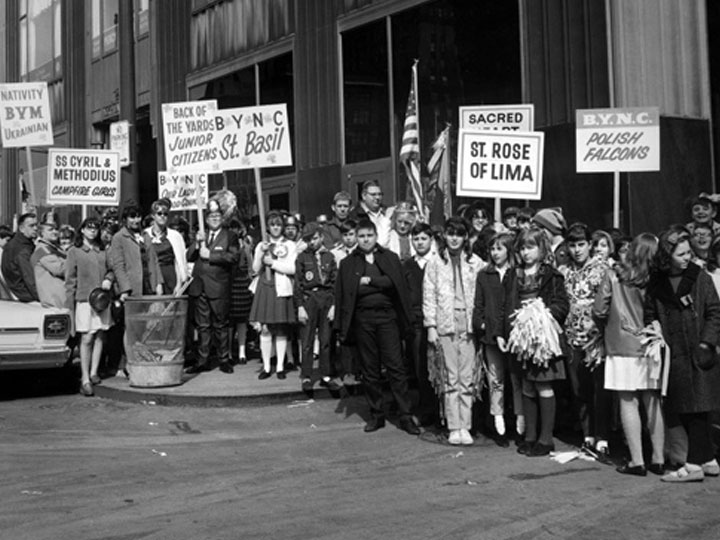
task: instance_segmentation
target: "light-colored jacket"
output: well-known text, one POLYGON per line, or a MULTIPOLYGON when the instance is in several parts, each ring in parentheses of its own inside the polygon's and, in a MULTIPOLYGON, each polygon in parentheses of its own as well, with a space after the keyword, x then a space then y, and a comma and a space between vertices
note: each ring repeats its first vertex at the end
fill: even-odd
MULTIPOLYGON (((272 242, 275 259, 271 267, 273 271, 276 293, 278 297, 293 297, 293 284, 292 277, 295 273, 295 263, 297 255, 297 243, 283 238, 282 239, 272 242)), ((264 268, 262 259, 264 254, 262 250, 262 241, 256 247, 252 266, 254 274, 259 274, 264 268)), ((254 292, 257 285, 257 276, 250 285, 250 290, 254 292)))
MULTIPOLYGON (((455 308, 455 295, 453 271, 452 263, 448 255, 446 262, 438 255, 433 255, 426 265, 423 281, 423 314, 425 327, 435 327, 439 335, 447 335, 456 333, 454 312, 455 308)), ((472 323, 472 312, 474 305, 477 274, 487 265, 478 256, 473 254, 468 262, 466 254, 462 253, 460 257, 460 265, 466 310, 467 327, 465 331, 473 334, 472 323)))
POLYGON ((35 250, 31 258, 39 299, 42 304, 62 308, 66 307, 65 274, 66 254, 57 247, 42 240, 38 240, 35 250))

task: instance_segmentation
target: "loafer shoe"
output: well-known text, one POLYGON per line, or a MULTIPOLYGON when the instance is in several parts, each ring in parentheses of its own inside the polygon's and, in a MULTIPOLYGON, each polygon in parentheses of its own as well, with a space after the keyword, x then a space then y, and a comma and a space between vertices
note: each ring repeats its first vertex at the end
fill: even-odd
POLYGON ((283 369, 283 371, 278 371, 276 374, 277 378, 282 380, 286 379, 286 373, 283 369))
POLYGON ((536 441, 521 441, 517 448, 517 453, 524 455, 527 455, 534 445, 535 445, 536 441))
POLYGON ((539 442, 536 442, 528 452, 526 457, 540 457, 548 455, 555 450, 554 444, 547 445, 539 442))
POLYGON ((702 468, 698 469, 689 470, 684 466, 675 471, 671 472, 661 477, 661 481, 673 483, 696 482, 700 482, 704 480, 704 473, 702 468))
POLYGON ((83 396, 90 397, 94 396, 94 393, 92 385, 90 382, 86 382, 81 384, 80 391, 83 396))
POLYGON ((720 476, 720 466, 717 461, 718 460, 713 460, 713 461, 706 463, 702 465, 702 470, 705 476, 715 477, 720 476))
POLYGON ((404 417, 399 420, 398 427, 402 430, 411 435, 415 435, 416 436, 421 434, 421 430, 412 417, 404 417))
POLYGON ((663 476, 665 473, 665 468, 663 464, 659 463, 651 463, 651 464, 647 466, 647 470, 652 473, 659 476, 663 476))
POLYGON ((258 378, 259 380, 263 380, 267 379, 271 377, 271 372, 268 372, 263 370, 259 373, 258 378))
POLYGON ((595 456, 596 461, 602 464, 607 465, 614 465, 614 464, 610 456, 609 449, 605 447, 600 449, 596 449, 595 454, 596 452, 596 458, 595 456))
POLYGON ((309 378, 303 378, 301 382, 301 387, 303 391, 307 392, 312 390, 313 388, 313 384, 311 379, 309 378))
POLYGON ((494 439, 496 444, 501 447, 504 448, 508 448, 510 445, 509 440, 506 435, 501 435, 503 436, 498 436, 494 439))
POLYGON ((647 471, 644 465, 631 466, 628 464, 626 464, 616 468, 616 471, 622 474, 632 475, 639 476, 643 477, 647 475, 647 471))
POLYGON ((230 374, 234 373, 234 369, 230 363, 228 362, 224 362, 219 365, 219 370, 224 373, 229 374, 230 374))
POLYGON ((364 432, 369 433, 373 432, 385 427, 385 418, 374 418, 368 421, 364 427, 364 432))

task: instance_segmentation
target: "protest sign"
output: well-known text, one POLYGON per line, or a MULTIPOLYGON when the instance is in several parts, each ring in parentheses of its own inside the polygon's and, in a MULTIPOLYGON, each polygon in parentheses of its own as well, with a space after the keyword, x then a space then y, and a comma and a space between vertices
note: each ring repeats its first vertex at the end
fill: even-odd
POLYGON ((578 173, 599 172, 656 171, 660 169, 660 140, 659 109, 655 107, 643 108, 593 109, 576 111, 576 167, 578 173))
POLYGON ((120 158, 120 166, 123 167, 130 165, 130 123, 126 120, 121 121, 110 123, 110 149, 118 151, 120 158))
POLYGON ((200 101, 175 103, 166 103, 162 105, 165 152, 166 161, 168 172, 173 174, 178 173, 208 172, 215 173, 220 172, 218 153, 218 143, 215 125, 215 118, 217 111, 217 100, 200 101))
POLYGON ((182 210, 193 210, 198 208, 198 204, 204 207, 208 199, 208 177, 206 173, 186 174, 171 174, 167 172, 158 172, 158 192, 160 198, 168 198, 171 202, 171 211, 182 210))
POLYGON ((289 125, 285 103, 229 109, 221 109, 217 111, 216 120, 217 133, 219 140, 219 151, 221 170, 228 170, 275 167, 292 165, 289 125))
POLYGON ((50 146, 54 143, 47 84, 46 82, 34 82, 32 83, 6 83, 0 84, 0 121, 2 145, 6 148, 17 147, 50 146))
POLYGON ((520 104, 516 105, 459 106, 460 129, 511 131, 517 131, 530 132, 534 130, 534 104, 520 104))
POLYGON ((108 150, 66 149, 50 148, 48 152, 47 185, 47 200, 49 204, 73 204, 118 205, 120 197, 120 186, 119 155, 116 151, 108 150))
POLYGON ((537 200, 541 198, 542 188, 544 133, 538 132, 513 132, 460 130, 458 147, 457 188, 456 192, 458 196, 481 197, 490 197, 537 200))

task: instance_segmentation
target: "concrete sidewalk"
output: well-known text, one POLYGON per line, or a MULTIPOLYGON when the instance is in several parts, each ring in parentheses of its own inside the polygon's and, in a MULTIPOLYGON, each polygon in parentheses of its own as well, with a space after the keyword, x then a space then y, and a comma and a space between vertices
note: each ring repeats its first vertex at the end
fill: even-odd
POLYGON ((355 386, 343 388, 334 396, 325 388, 316 383, 313 391, 307 393, 302 391, 299 371, 289 371, 285 380, 278 379, 274 373, 269 379, 257 380, 263 365, 256 360, 250 359, 247 364, 234 366, 234 374, 225 374, 216 368, 211 371, 193 375, 184 374, 182 384, 177 386, 148 388, 132 387, 128 378, 122 375, 104 379, 100 385, 94 386, 95 394, 100 397, 135 403, 150 403, 158 405, 220 407, 227 407, 299 401, 305 401, 309 399, 326 399, 339 397, 346 392, 353 392, 359 387, 355 386))

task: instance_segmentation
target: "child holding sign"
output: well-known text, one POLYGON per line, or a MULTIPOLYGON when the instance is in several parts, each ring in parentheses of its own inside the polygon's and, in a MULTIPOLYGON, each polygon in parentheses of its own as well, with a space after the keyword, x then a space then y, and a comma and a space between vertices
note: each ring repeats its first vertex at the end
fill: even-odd
POLYGON ((263 381, 271 376, 271 358, 274 341, 277 361, 276 371, 278 379, 285 379, 284 363, 288 342, 288 327, 296 322, 295 309, 293 299, 293 285, 291 277, 295 274, 295 262, 297 250, 296 243, 283 237, 284 224, 282 214, 271 210, 266 217, 268 240, 257 244, 253 262, 253 270, 256 275, 251 287, 255 294, 249 317, 255 324, 260 334, 260 346, 263 365, 263 369, 258 378, 263 381))

